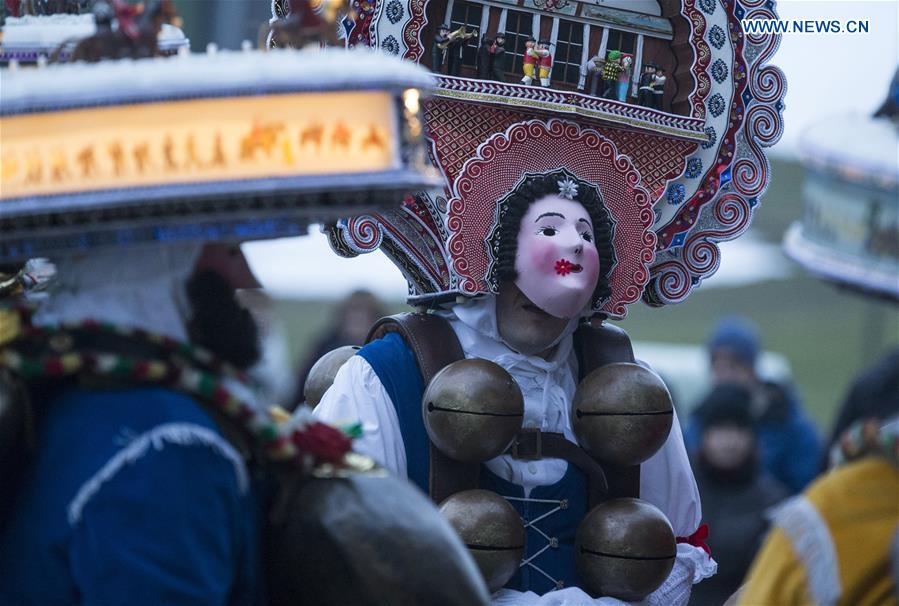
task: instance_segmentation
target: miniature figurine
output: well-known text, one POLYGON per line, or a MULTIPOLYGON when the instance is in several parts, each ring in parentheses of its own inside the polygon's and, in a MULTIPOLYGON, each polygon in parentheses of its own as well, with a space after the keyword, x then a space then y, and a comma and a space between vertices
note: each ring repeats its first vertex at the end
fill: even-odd
POLYGON ((149 144, 146 142, 142 142, 134 147, 133 152, 135 165, 139 173, 144 173, 147 168, 150 167, 150 155, 149 144))
POLYGON ((648 63, 644 66, 644 70, 640 79, 638 93, 638 105, 645 107, 653 107, 653 103, 654 99, 652 91, 652 87, 657 67, 654 63, 648 63))
POLYGON ((222 137, 220 133, 216 133, 214 140, 212 162, 211 161, 212 166, 223 167, 227 164, 222 137))
POLYGON ((151 0, 145 8, 140 9, 120 0, 116 0, 111 4, 102 0, 95 3, 93 11, 97 25, 97 29, 95 34, 80 41, 73 50, 70 61, 79 61, 96 62, 104 59, 128 57, 133 58, 151 57, 158 54, 158 35, 164 23, 177 25, 181 23, 172 0, 151 0), (119 24, 117 29, 112 28, 113 19, 119 24))
POLYGON ((506 61, 506 51, 504 47, 505 37, 501 32, 496 35, 495 41, 490 51, 492 53, 491 70, 491 76, 493 80, 500 81, 505 81, 506 61))
POLYGON ((623 68, 621 64, 621 52, 616 50, 608 51, 607 59, 603 69, 603 79, 604 87, 602 97, 609 99, 616 99, 618 77, 623 68))
POLYGON ((664 92, 664 87, 666 80, 664 68, 658 66, 652 86, 653 100, 653 106, 655 109, 662 110, 662 103, 664 92))
POLYGON ((525 44, 525 48, 523 60, 523 70, 524 76, 521 81, 524 85, 531 85, 534 79, 536 65, 539 57, 535 50, 536 40, 533 38, 528 38, 525 44))
POLYGON ((277 48, 302 48, 308 45, 315 46, 323 43, 331 45, 338 45, 337 22, 337 16, 333 6, 325 3, 314 4, 309 0, 287 0, 286 4, 288 8, 286 16, 272 22, 270 26, 270 39, 271 45, 277 48))
POLYGON ((591 58, 586 62, 584 69, 586 73, 585 80, 585 89, 588 81, 590 81, 589 88, 589 94, 595 97, 598 93, 598 89, 602 76, 605 64, 605 59, 599 53, 591 58))
POLYGON ((475 30, 467 32, 464 25, 448 34, 446 41, 438 45, 446 50, 447 68, 447 74, 451 76, 458 76, 461 68, 462 50, 464 45, 468 40, 477 36, 479 31, 475 30))
POLYGON ((83 178, 88 178, 94 176, 96 173, 96 163, 94 149, 92 145, 90 145, 83 148, 76 156, 76 161, 81 168, 81 174, 83 178))
POLYGON ((116 176, 120 176, 124 173, 125 157, 125 153, 120 141, 116 141, 108 146, 108 152, 113 164, 113 171, 116 176))
POLYGON ((618 76, 617 89, 617 99, 621 102, 626 102, 628 94, 628 88, 630 80, 633 61, 633 57, 626 53, 621 60, 622 69, 618 76))
POLYGON ((446 50, 446 44, 448 40, 449 28, 446 24, 439 26, 438 32, 434 39, 432 47, 432 71, 438 73, 442 73, 443 66, 446 60, 447 51, 446 50))
POLYGON ((482 36, 477 53, 477 78, 482 79, 488 79, 492 66, 493 55, 492 52, 494 41, 485 35, 482 36))
POLYGON ((550 42, 544 39, 540 41, 535 48, 536 52, 539 56, 539 74, 541 87, 550 87, 550 76, 553 58, 549 48, 550 42))

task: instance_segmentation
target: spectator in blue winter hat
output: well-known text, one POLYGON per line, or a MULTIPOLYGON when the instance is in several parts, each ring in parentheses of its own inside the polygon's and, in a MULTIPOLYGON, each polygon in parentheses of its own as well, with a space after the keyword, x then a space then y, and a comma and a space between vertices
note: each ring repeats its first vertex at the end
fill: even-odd
MULTIPOLYGON (((750 411, 757 425, 762 466, 794 493, 801 491, 817 474, 821 445, 817 431, 802 409, 797 393, 792 385, 767 381, 758 375, 756 364, 760 351, 760 343, 756 327, 746 319, 734 316, 724 318, 713 332, 707 345, 714 385, 735 384, 743 387, 751 393, 750 411)), ((702 416, 694 414, 687 426, 685 440, 689 450, 695 453, 699 446, 703 428, 702 416)))

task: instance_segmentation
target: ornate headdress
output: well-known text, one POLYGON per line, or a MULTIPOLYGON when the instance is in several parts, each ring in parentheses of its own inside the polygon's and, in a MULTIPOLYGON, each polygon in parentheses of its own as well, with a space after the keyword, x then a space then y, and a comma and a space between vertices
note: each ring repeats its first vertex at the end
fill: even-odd
MULTIPOLYGON (((410 302, 422 304, 491 292, 486 276, 488 257, 484 238, 494 225, 496 201, 525 173, 568 168, 575 177, 597 184, 616 223, 615 245, 618 261, 612 277, 613 294, 600 311, 612 317, 624 317, 627 305, 641 297, 652 306, 680 302, 719 266, 718 242, 732 239, 744 232, 770 178, 763 148, 777 142, 782 130, 784 78, 779 69, 766 64, 780 44, 777 36, 745 35, 739 21, 746 18, 776 18, 771 2, 756 0, 728 3, 711 0, 661 0, 661 16, 645 18, 646 33, 635 52, 635 65, 652 62, 667 69, 667 111, 596 97, 560 86, 548 88, 441 75, 437 92, 425 105, 431 160, 441 170, 446 184, 444 192, 421 192, 406 198, 402 209, 343 220, 327 229, 333 246, 341 254, 350 256, 380 248, 399 266, 409 283, 410 302)), ((441 0, 386 0, 383 10, 361 11, 349 45, 365 44, 416 62, 425 58, 425 39, 433 33, 424 7, 441 0)), ((566 17, 559 9, 559 16, 534 13, 534 30, 566 17)), ((485 4, 482 10, 491 12, 505 10, 485 4)), ((577 14, 592 15, 586 3, 577 14)))

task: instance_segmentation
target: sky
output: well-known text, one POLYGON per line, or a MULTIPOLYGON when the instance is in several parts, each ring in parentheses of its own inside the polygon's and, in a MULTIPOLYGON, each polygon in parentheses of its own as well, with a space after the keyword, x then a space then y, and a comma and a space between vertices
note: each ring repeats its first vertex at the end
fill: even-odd
POLYGON ((845 35, 783 35, 780 47, 771 62, 783 70, 787 81, 784 116, 784 132, 782 138, 771 150, 775 155, 793 157, 800 133, 809 126, 846 113, 872 114, 884 100, 889 83, 899 63, 899 0, 782 0, 777 3, 777 11, 781 19, 814 19, 869 20, 869 34, 845 35))
MULTIPOLYGON (((776 6, 781 19, 868 20, 870 27, 868 34, 844 35, 785 35, 771 63, 783 69, 787 82, 784 116, 784 131, 780 141, 771 150, 772 157, 795 158, 800 134, 808 127, 850 113, 869 115, 882 103, 889 83, 899 63, 899 0, 780 0, 776 6)), ((366 288, 390 300, 403 300, 406 295, 406 283, 397 269, 379 251, 352 259, 339 258, 330 249, 323 235, 314 228, 309 236, 244 244, 245 253, 264 286, 277 296, 300 298, 339 298, 357 288, 366 288)), ((791 270, 784 262, 776 246, 744 238, 723 244, 722 264, 717 273, 703 284, 703 288, 728 286, 764 278, 787 277, 791 270), (772 268, 767 276, 746 274, 747 266, 765 266, 772 268), (746 264, 745 259, 771 256, 771 264, 746 264)))

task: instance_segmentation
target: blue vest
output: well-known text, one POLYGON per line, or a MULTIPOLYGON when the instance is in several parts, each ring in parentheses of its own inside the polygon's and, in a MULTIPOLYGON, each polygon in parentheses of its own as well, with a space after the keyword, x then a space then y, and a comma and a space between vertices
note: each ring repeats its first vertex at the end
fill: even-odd
MULTIPOLYGON (((585 476, 576 467, 569 465, 566 474, 555 484, 534 488, 525 502, 523 487, 501 479, 482 465, 479 486, 505 496, 519 513, 526 527, 526 538, 523 562, 518 572, 507 584, 508 588, 542 594, 557 588, 580 585, 574 562, 574 539, 579 524, 587 512, 588 506, 585 476)), ((429 441, 422 418, 421 404, 425 386, 413 353, 398 333, 389 333, 384 337, 368 344, 358 352, 372 367, 394 404, 403 436, 409 479, 427 493, 429 484, 429 441)))

